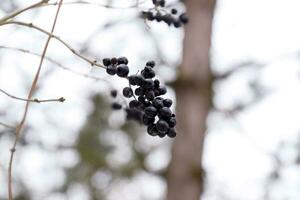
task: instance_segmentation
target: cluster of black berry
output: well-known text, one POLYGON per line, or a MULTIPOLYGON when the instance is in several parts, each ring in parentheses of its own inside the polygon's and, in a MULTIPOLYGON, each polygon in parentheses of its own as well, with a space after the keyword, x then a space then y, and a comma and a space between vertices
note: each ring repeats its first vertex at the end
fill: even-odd
POLYGON ((146 20, 152 21, 156 20, 158 22, 164 22, 170 26, 170 25, 174 25, 174 27, 178 28, 182 26, 184 24, 188 23, 188 17, 186 13, 182 13, 178 15, 178 13, 177 9, 173 8, 171 9, 170 13, 164 10, 161 11, 158 7, 164 7, 165 5, 165 0, 152 0, 153 4, 157 7, 156 8, 154 12, 153 9, 151 9, 147 11, 143 11, 142 14, 143 18, 148 19, 146 20))
POLYGON ((106 66, 106 72, 111 75, 115 75, 116 74, 121 77, 127 77, 127 76, 129 73, 129 69, 127 65, 128 63, 128 59, 125 57, 115 58, 115 57, 113 58, 104 58, 103 61, 103 65, 106 66))
MULTIPOLYGON (((167 135, 172 138, 176 136, 175 126, 176 122, 175 114, 171 110, 170 108, 173 103, 171 99, 160 97, 167 93, 166 87, 162 86, 159 80, 155 79, 155 73, 153 69, 155 65, 155 61, 149 61, 141 72, 138 74, 128 76, 128 71, 126 76, 129 82, 129 86, 123 88, 122 92, 124 97, 129 98, 134 98, 129 103, 124 109, 127 115, 127 119, 131 119, 143 124, 147 126, 147 131, 150 135, 155 136, 163 137, 167 135)), ((117 66, 112 65, 111 59, 104 59, 103 64, 108 67, 113 66, 116 68, 116 73, 120 76, 118 73, 118 68, 124 66, 128 61, 124 63, 122 61, 119 65, 118 58, 115 65, 117 66), (108 62, 105 65, 104 62, 108 62)), ((122 109, 123 107, 120 103, 114 102, 111 107, 116 110, 122 109)), ((112 97, 116 97, 118 92, 114 90, 110 92, 112 97)))

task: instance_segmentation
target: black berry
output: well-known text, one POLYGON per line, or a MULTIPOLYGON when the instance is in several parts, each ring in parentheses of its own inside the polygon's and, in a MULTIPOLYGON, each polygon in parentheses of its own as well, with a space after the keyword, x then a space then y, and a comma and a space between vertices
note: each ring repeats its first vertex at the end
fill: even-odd
POLYGON ((117 72, 117 68, 114 66, 111 65, 106 68, 106 72, 110 75, 115 75, 117 72))
POLYGON ((111 62, 109 58, 104 58, 102 61, 104 66, 108 66, 111 65, 111 62))
POLYGON ((129 73, 129 69, 127 65, 121 65, 117 67, 117 75, 121 77, 126 77, 129 73))
POLYGON ((167 122, 163 120, 159 120, 156 124, 157 129, 159 133, 166 133, 168 131, 169 127, 168 123, 167 122))
POLYGON ((130 87, 126 87, 123 89, 123 93, 124 97, 125 97, 129 98, 133 96, 133 92, 131 88, 130 87))

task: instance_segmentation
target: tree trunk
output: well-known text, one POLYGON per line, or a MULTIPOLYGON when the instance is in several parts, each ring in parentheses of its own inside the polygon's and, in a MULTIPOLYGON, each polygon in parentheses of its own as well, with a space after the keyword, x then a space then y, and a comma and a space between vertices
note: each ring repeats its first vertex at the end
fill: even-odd
POLYGON ((210 68, 210 53, 211 37, 213 16, 216 0, 186 0, 185 2, 190 20, 185 29, 185 35, 183 55, 183 62, 180 71, 178 80, 175 84, 175 88, 177 97, 177 104, 178 134, 173 147, 172 158, 169 168, 167 180, 168 184, 168 189, 167 200, 199 200, 203 187, 203 171, 201 165, 204 139, 206 128, 206 118, 211 107, 212 87, 212 76, 210 68))

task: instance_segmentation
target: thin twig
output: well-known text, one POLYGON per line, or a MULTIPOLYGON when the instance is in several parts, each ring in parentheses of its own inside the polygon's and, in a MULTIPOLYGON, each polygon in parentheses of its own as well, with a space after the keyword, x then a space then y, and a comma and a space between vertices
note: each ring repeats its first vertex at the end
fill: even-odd
POLYGON ((0 24, 12 18, 13 18, 22 13, 33 8, 39 7, 43 5, 46 5, 49 0, 43 0, 41 1, 36 3, 22 9, 16 11, 0 19, 0 24))
POLYGON ((5 124, 7 123, 0 122, 0 125, 5 127, 9 129, 15 129, 15 127, 11 125, 5 124))
MULTIPOLYGON (((22 119, 20 123, 16 128, 16 134, 13 146, 10 151, 11 151, 10 162, 9 160, 8 179, 8 188, 9 200, 13 200, 12 183, 12 172, 13 160, 14 154, 16 150, 16 147, 19 137, 27 116, 28 110, 31 101, 27 101, 22 119)), ((41 70, 42 66, 48 47, 50 41, 55 28, 58 16, 63 0, 60 0, 55 16, 52 27, 50 35, 49 35, 43 50, 42 57, 41 57, 38 69, 36 73, 29 92, 28 97, 27 99, 31 99, 34 91, 36 87, 41 70)))
MULTIPOLYGON (((95 76, 89 74, 74 70, 66 66, 47 56, 45 56, 45 59, 50 62, 54 64, 58 67, 62 69, 72 73, 83 77, 92 79, 96 81, 103 81, 111 85, 111 83, 107 80, 106 79, 95 76)), ((0 48, 9 50, 18 51, 24 53, 25 53, 39 57, 41 57, 41 55, 39 54, 26 49, 18 48, 14 47, 4 46, 0 45, 0 48)))
MULTIPOLYGON (((131 5, 127 6, 116 6, 105 4, 104 4, 93 2, 79 0, 77 1, 70 2, 66 2, 62 5, 74 5, 78 4, 87 5, 96 6, 112 9, 123 9, 138 8, 139 5, 144 3, 148 0, 144 0, 141 2, 138 3, 140 4, 135 3, 131 5)), ((57 2, 53 3, 49 3, 45 5, 40 5, 42 6, 57 5, 57 2)))
POLYGON ((95 60, 88 59, 88 58, 84 56, 79 53, 72 47, 59 37, 54 35, 47 31, 37 26, 32 24, 33 23, 28 23, 17 21, 10 21, 0 24, 1 27, 3 25, 14 24, 27 27, 30 28, 32 28, 41 32, 49 36, 50 37, 54 38, 64 45, 66 47, 75 55, 87 62, 92 66, 95 66, 100 67, 106 69, 106 67, 100 64, 95 60))
POLYGON ((41 103, 46 102, 56 102, 54 101, 60 102, 64 102, 65 100, 66 99, 62 97, 55 99, 51 99, 41 100, 36 98, 32 99, 21 98, 16 96, 12 95, 0 88, 0 92, 1 92, 11 98, 14 99, 22 101, 31 102, 41 103))

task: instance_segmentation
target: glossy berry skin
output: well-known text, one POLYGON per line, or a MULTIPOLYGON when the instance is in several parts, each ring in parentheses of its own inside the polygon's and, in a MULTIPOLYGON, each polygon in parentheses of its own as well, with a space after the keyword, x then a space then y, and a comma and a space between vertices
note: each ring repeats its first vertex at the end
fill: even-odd
POLYGON ((136 100, 133 100, 129 102, 129 107, 131 108, 135 108, 140 106, 142 104, 140 102, 136 100))
POLYGON ((155 96, 155 95, 154 91, 150 90, 151 91, 148 91, 145 95, 147 99, 151 101, 154 100, 155 96))
POLYGON ((105 58, 102 60, 103 64, 103 65, 107 67, 107 66, 111 65, 111 62, 109 58, 105 58))
POLYGON ((117 68, 114 66, 111 65, 106 68, 106 72, 110 75, 115 75, 117 72, 117 68))
POLYGON ((120 110, 122 107, 122 105, 116 102, 115 102, 111 105, 112 107, 112 109, 116 110, 120 110))
POLYGON ((127 76, 129 73, 129 69, 127 65, 119 65, 117 68, 117 75, 120 77, 127 77, 127 76))
POLYGON ((155 79, 154 82, 154 87, 157 88, 160 86, 160 81, 157 79, 155 79))
POLYGON ((171 119, 167 121, 169 125, 170 128, 172 128, 176 126, 176 119, 177 118, 173 117, 171 119))
POLYGON ((133 92, 131 88, 129 87, 125 87, 123 90, 123 96, 129 98, 133 96, 133 92))
POLYGON ((154 83, 153 80, 149 79, 145 79, 142 84, 142 87, 146 89, 152 89, 154 87, 154 83))
POLYGON ((128 63, 128 59, 125 57, 121 57, 117 59, 117 63, 118 65, 123 64, 127 65, 128 63))
POLYGON ((162 108, 163 106, 163 99, 160 97, 158 97, 154 99, 153 102, 153 106, 157 108, 158 109, 162 108))
POLYGON ((155 118, 148 117, 147 115, 143 115, 143 124, 146 125, 150 125, 154 123, 155 119, 155 118))
POLYGON ((149 107, 145 108, 145 114, 147 117, 154 118, 157 114, 157 109, 153 106, 147 106, 149 107))
POLYGON ((149 125, 147 129, 148 134, 152 136, 156 136, 158 133, 158 129, 157 131, 156 125, 152 124, 153 125, 149 125))
POLYGON ((170 128, 167 133, 167 135, 171 138, 177 137, 176 136, 177 134, 174 128, 170 128))
POLYGON ((113 98, 115 98, 117 95, 117 90, 111 90, 111 92, 110 93, 113 98))
POLYGON ((171 107, 171 106, 173 103, 174 102, 170 99, 164 99, 163 102, 164 106, 167 107, 171 107))
POLYGON ((159 133, 167 133, 167 132, 169 128, 169 126, 167 122, 163 120, 159 120, 156 124, 157 129, 159 133))
POLYGON ((160 87, 158 88, 159 94, 159 95, 163 95, 167 93, 167 91, 166 87, 160 87))
POLYGON ((172 112, 168 107, 164 107, 159 110, 159 115, 164 118, 170 118, 172 116, 172 112))

